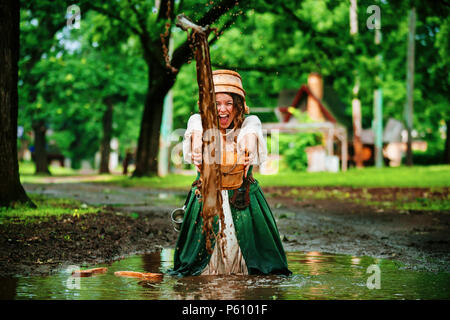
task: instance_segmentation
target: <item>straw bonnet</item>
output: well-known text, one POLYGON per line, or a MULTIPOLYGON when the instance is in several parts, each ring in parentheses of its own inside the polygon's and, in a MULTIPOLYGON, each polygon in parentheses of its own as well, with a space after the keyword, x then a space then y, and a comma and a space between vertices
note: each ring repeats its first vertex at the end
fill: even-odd
POLYGON ((230 70, 216 70, 212 72, 213 76, 214 89, 215 93, 234 93, 242 97, 244 102, 245 112, 247 114, 249 114, 249 109, 245 101, 245 92, 242 85, 242 81, 240 76, 237 72, 230 70))

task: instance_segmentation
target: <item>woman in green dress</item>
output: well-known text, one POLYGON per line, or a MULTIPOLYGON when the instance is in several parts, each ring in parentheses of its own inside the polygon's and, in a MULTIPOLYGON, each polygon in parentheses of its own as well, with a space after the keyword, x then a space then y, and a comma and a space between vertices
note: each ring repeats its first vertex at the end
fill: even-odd
MULTIPOLYGON (((275 274, 290 275, 286 258, 274 217, 258 183, 252 176, 253 165, 263 163, 267 156, 267 149, 260 121, 257 116, 245 116, 248 111, 245 101, 245 94, 239 73, 228 70, 217 70, 213 72, 213 77, 219 121, 219 127, 223 141, 222 184, 219 188, 222 196, 223 222, 216 216, 213 221, 213 231, 215 236, 211 243, 212 252, 207 250, 205 235, 202 231, 203 221, 201 214, 202 204, 198 196, 199 172, 194 182, 186 205, 184 218, 174 253, 174 268, 169 273, 182 276, 192 275, 253 274, 275 274)), ((202 126, 200 114, 195 114, 190 117, 183 143, 183 153, 185 161, 196 164, 198 172, 202 161, 201 145, 202 141, 202 126)))

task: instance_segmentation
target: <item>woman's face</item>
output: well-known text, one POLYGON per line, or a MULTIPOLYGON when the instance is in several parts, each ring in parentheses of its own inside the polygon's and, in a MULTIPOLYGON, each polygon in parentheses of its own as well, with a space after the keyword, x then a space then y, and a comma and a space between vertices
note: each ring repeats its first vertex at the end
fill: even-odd
POLYGON ((235 107, 234 109, 233 99, 231 95, 224 93, 217 93, 216 96, 216 103, 219 119, 220 130, 221 129, 227 129, 230 125, 235 117, 236 109, 235 107))

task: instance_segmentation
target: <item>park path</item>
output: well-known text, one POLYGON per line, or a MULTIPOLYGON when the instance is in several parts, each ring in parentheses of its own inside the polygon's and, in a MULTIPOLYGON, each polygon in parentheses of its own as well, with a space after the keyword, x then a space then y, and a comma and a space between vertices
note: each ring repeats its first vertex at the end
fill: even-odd
POLYGON ((122 211, 129 212, 138 212, 151 214, 160 213, 168 213, 176 207, 181 207, 184 202, 185 192, 172 190, 159 190, 143 188, 127 188, 98 183, 76 182, 78 183, 68 182, 61 183, 37 184, 24 184, 24 188, 29 193, 39 194, 51 197, 77 200, 88 205, 100 206, 104 205, 109 206, 120 207, 122 211))

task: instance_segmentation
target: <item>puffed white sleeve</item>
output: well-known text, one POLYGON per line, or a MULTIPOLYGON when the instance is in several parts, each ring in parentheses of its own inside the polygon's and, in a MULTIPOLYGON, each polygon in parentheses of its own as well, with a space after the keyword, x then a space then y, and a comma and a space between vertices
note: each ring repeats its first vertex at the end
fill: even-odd
POLYGON ((185 131, 183 143, 183 157, 185 162, 191 164, 192 162, 192 152, 191 147, 192 149, 191 137, 194 131, 198 131, 201 135, 203 130, 201 118, 200 114, 194 114, 189 118, 187 126, 187 130, 185 131))
POLYGON ((257 150, 256 154, 251 163, 251 164, 255 165, 259 165, 266 161, 268 152, 267 149, 267 143, 263 135, 262 126, 260 119, 256 115, 252 115, 245 118, 238 136, 237 142, 238 146, 241 146, 241 142, 247 134, 251 134, 252 133, 256 135, 257 139, 257 150))

